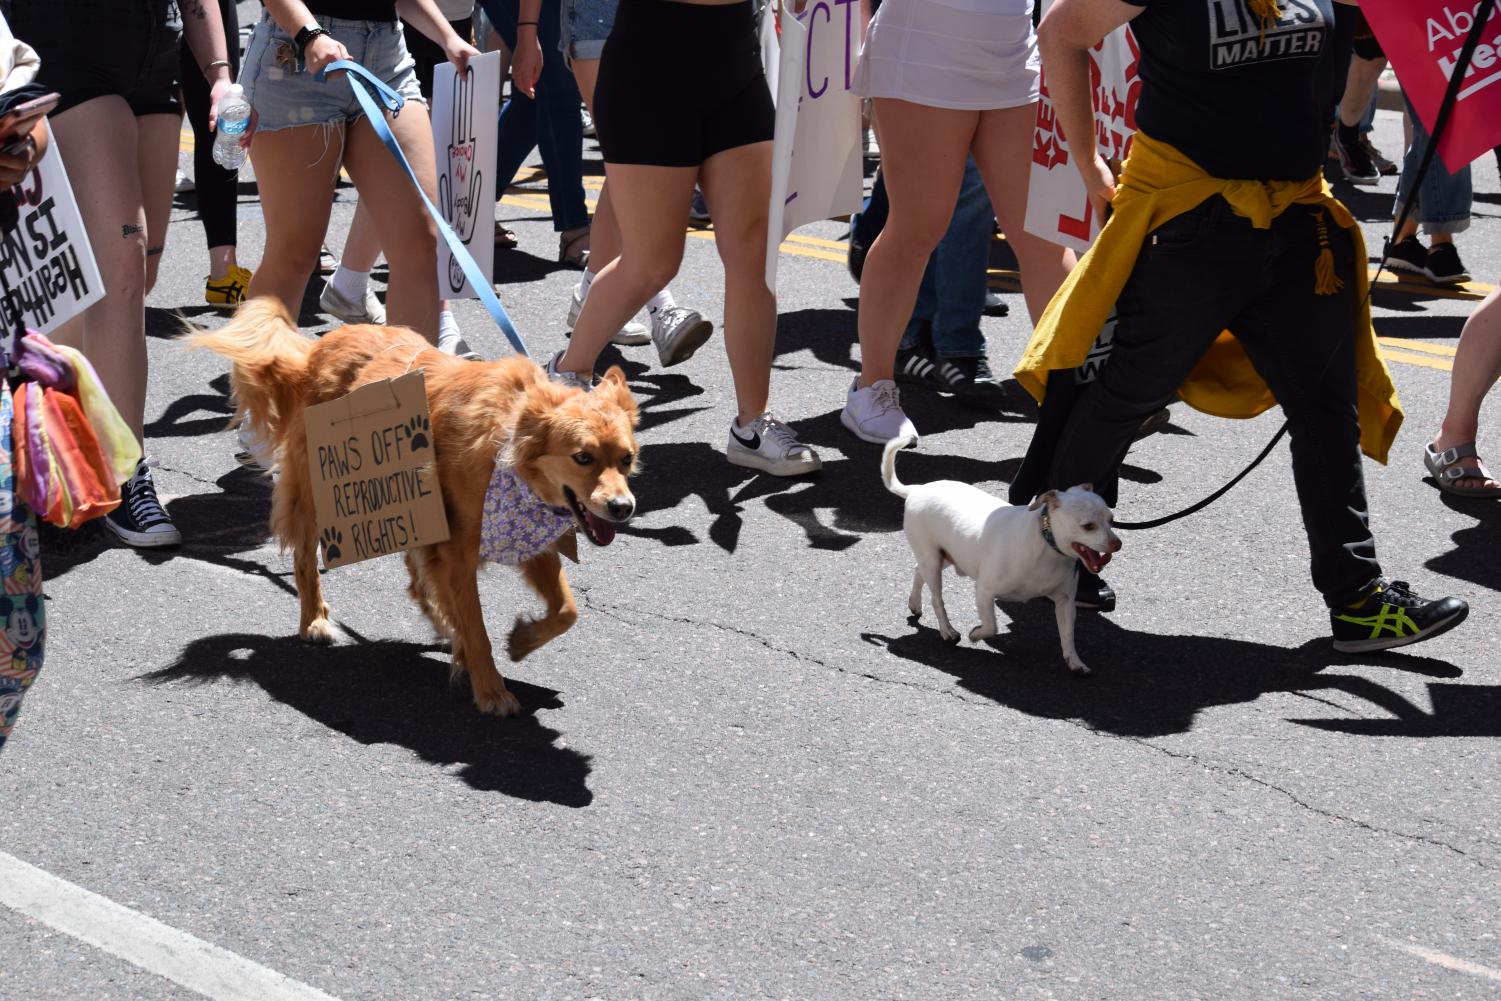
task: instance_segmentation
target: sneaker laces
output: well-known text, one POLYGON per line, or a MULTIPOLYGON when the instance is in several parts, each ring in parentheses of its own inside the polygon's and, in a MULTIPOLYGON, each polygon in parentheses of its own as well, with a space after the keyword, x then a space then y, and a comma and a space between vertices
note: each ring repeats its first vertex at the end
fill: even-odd
POLYGON ((1428 599, 1423 598, 1413 592, 1409 583, 1405 581, 1394 581, 1381 578, 1368 595, 1368 600, 1373 598, 1380 603, 1402 607, 1418 607, 1429 603, 1428 599))
POLYGON ((777 443, 788 453, 803 450, 809 450, 807 446, 797 440, 796 432, 788 425, 776 418, 769 411, 751 423, 750 429, 777 443))
POLYGON ((143 528, 147 528, 159 523, 172 521, 157 496, 153 478, 150 471, 159 464, 153 459, 145 459, 140 462, 135 473, 125 485, 126 501, 129 513, 136 524, 143 528))
POLYGON ((900 410, 900 395, 898 387, 892 382, 884 380, 870 387, 871 394, 872 408, 878 415, 888 413, 894 410, 900 410))

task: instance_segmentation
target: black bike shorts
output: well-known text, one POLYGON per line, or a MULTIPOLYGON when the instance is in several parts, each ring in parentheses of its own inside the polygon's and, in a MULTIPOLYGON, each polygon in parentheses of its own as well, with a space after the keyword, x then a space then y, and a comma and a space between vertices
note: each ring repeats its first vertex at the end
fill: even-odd
POLYGON ((35 82, 61 94, 54 116, 96 97, 115 95, 124 98, 135 116, 182 113, 178 93, 180 17, 174 0, 10 0, 8 22, 14 36, 35 48, 42 62, 35 82))

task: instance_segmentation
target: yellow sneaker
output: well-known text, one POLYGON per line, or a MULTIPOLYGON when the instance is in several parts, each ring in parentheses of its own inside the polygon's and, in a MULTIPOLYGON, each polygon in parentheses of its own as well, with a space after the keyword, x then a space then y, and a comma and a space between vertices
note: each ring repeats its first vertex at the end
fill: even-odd
POLYGON ((220 279, 206 278, 204 298, 208 305, 234 310, 245 299, 253 273, 249 269, 236 265, 231 265, 227 277, 220 279))

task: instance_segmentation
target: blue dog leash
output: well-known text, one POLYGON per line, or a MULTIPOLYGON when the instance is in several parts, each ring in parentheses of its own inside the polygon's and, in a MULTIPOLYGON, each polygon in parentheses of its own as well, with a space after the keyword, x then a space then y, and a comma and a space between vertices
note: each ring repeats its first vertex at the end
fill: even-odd
POLYGON ((481 301, 515 350, 521 355, 531 357, 526 345, 494 291, 490 278, 483 274, 463 243, 428 197, 385 119, 384 109, 396 116, 405 103, 405 99, 360 64, 347 60, 338 60, 327 65, 317 78, 324 82, 329 72, 344 71, 354 94, 379 137, 406 173, 466 277, 479 295, 481 301), (379 105, 363 83, 368 83, 380 97, 379 105))

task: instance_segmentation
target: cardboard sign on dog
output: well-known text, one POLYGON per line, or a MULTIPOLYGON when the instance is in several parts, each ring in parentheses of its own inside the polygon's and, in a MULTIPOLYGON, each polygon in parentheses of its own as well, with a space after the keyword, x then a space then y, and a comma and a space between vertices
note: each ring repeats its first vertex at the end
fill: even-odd
POLYGON ((435 454, 423 371, 419 370, 402 377, 368 384, 334 401, 306 408, 305 417, 309 471, 325 568, 336 567, 448 540, 449 531, 434 464, 435 454))

